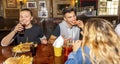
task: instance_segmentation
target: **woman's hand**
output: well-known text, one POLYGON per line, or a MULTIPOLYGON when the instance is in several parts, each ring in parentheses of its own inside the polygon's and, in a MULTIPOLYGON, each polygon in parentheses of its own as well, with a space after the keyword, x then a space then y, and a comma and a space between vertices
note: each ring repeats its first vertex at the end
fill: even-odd
POLYGON ((76 40, 78 41, 73 42, 73 52, 76 52, 81 46, 82 41, 80 40, 76 40))

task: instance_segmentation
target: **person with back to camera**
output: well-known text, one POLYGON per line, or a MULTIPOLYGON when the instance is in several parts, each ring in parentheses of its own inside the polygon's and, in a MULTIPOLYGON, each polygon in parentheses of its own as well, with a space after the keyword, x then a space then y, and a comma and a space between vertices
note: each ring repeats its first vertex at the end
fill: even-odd
POLYGON ((75 9, 74 8, 66 7, 68 8, 64 8, 62 13, 63 15, 63 19, 64 19, 61 23, 60 22, 57 26, 48 40, 49 42, 53 44, 53 43, 57 37, 62 36, 64 37, 64 41, 67 42, 69 40, 73 41, 71 40, 77 40, 82 39, 82 35, 79 33, 82 31, 82 27, 84 26, 83 22, 79 20, 77 20, 76 15, 75 9))
POLYGON ((46 38, 43 37, 45 37, 43 33, 43 29, 42 31, 41 27, 37 26, 39 25, 32 24, 31 20, 32 21, 33 20, 33 16, 32 11, 26 8, 24 10, 23 8, 20 12, 19 22, 9 34, 2 39, 1 44, 3 46, 7 46, 11 44, 12 44, 13 40, 15 43, 15 44, 19 44, 21 41, 22 43, 29 42, 35 42, 40 43, 41 41, 42 44, 46 44, 47 42, 46 38), (24 35, 21 35, 20 32, 21 32, 24 31, 24 35))
POLYGON ((98 18, 90 18, 92 19, 88 19, 84 27, 83 39, 82 41, 78 40, 74 43, 73 44, 73 52, 70 53, 68 57, 68 59, 65 64, 120 64, 120 40, 119 36, 115 33, 113 25, 108 21, 104 19, 98 18))

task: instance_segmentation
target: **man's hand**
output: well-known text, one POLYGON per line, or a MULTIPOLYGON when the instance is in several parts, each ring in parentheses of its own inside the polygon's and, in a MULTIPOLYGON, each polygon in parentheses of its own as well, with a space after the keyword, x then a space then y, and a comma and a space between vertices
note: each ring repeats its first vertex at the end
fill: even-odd
POLYGON ((57 37, 53 35, 52 34, 48 40, 48 43, 51 44, 53 44, 57 37))
POLYGON ((21 31, 25 29, 24 28, 19 22, 15 27, 15 29, 13 31, 16 33, 21 31))
POLYGON ((43 44, 47 44, 47 39, 41 39, 41 43, 43 44))
POLYGON ((76 25, 81 28, 83 29, 84 26, 83 21, 79 20, 75 22, 75 26, 76 25))

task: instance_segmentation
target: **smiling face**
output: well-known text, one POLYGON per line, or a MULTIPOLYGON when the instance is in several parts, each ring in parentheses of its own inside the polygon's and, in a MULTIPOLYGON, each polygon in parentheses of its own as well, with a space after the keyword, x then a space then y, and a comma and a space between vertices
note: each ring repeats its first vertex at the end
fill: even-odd
POLYGON ((64 20, 69 24, 67 25, 73 26, 74 25, 74 21, 76 21, 76 16, 74 12, 75 11, 70 11, 72 12, 69 12, 64 15, 64 20))
POLYGON ((32 21, 33 17, 30 12, 30 11, 25 10, 20 12, 20 16, 19 20, 21 24, 25 24, 27 27, 30 23, 31 25, 31 19, 32 21))

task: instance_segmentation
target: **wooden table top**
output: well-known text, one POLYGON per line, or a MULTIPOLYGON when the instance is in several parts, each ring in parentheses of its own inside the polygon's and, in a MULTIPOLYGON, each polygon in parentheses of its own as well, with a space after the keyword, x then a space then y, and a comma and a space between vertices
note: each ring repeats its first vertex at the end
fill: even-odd
MULTIPOLYGON (((33 64, 64 64, 64 56, 63 55, 59 57, 54 56, 54 50, 52 45, 50 44, 42 44, 38 45, 36 53, 36 56, 32 57, 35 58, 33 60, 33 64)), ((1 64, 8 58, 14 56, 14 53, 12 51, 12 47, 14 46, 8 46, 4 47, 0 46, 0 64, 1 64)), ((23 54, 31 56, 31 52, 27 52, 25 53, 19 53, 17 54, 18 56, 23 54)))

